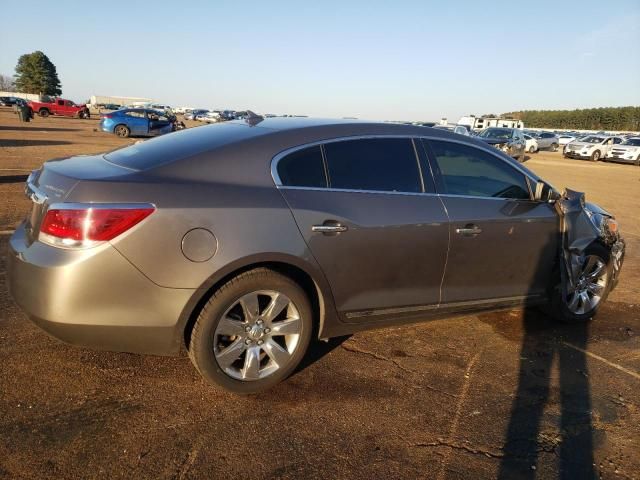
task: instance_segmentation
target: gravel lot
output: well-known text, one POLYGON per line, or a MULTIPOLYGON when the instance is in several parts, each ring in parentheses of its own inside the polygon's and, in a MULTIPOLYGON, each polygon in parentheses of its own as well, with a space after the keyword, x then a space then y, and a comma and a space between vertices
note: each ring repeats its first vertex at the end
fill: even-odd
POLYGON ((25 214, 29 204, 22 195, 24 175, 48 158, 99 152, 132 142, 94 131, 97 121, 61 118, 35 119, 31 124, 19 124, 9 109, 0 109, 0 412, 0 478, 305 478, 557 478, 586 478, 591 475, 606 478, 640 478, 640 303, 637 286, 640 279, 640 167, 564 160, 559 153, 533 153, 526 165, 554 184, 588 192, 588 199, 616 213, 627 242, 627 257, 620 283, 595 321, 588 326, 558 326, 538 312, 517 310, 463 317, 364 333, 316 345, 297 374, 267 394, 240 398, 204 384, 186 357, 170 358, 93 351, 67 346, 51 338, 31 324, 10 300, 5 284, 7 235, 25 214))

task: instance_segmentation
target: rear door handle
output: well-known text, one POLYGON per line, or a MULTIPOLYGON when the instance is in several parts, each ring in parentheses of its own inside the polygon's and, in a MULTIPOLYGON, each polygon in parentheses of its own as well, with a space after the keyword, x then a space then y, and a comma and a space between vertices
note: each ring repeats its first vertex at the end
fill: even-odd
POLYGON ((456 228, 456 233, 459 234, 466 236, 476 236, 482 233, 482 229, 477 226, 477 225, 472 224, 468 224, 464 226, 466 227, 460 228, 456 228))
POLYGON ((335 234, 347 231, 348 227, 337 222, 330 221, 326 221, 321 225, 314 225, 310 228, 313 232, 317 232, 325 234, 335 234))

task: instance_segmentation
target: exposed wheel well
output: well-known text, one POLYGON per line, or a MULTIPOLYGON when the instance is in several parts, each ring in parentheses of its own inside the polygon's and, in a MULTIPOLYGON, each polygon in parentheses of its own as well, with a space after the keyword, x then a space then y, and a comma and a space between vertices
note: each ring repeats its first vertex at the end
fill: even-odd
POLYGON ((288 277, 301 286, 308 296, 314 313, 313 323, 314 327, 313 335, 317 337, 321 321, 322 313, 321 309, 320 294, 316 285, 312 278, 303 270, 293 265, 282 262, 263 262, 245 266, 234 271, 228 274, 211 286, 195 305, 190 314, 185 325, 183 335, 184 346, 188 350, 194 325, 201 310, 214 293, 223 285, 230 280, 240 274, 258 268, 266 268, 272 270, 288 277))

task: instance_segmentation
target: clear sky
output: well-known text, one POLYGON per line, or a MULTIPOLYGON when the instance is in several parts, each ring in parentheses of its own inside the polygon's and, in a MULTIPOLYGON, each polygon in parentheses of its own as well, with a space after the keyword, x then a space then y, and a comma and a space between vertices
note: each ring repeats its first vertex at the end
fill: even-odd
POLYGON ((580 1, 374 1, 275 1, 185 1, 34 1, 3 1, 3 23, 0 29, 0 73, 11 75, 20 54, 42 49, 57 66, 65 97, 80 102, 94 94, 148 97, 175 106, 250 109, 263 113, 282 113, 397 120, 436 120, 444 116, 455 122, 461 114, 499 113, 523 109, 557 109, 605 106, 640 105, 640 0, 580 1))

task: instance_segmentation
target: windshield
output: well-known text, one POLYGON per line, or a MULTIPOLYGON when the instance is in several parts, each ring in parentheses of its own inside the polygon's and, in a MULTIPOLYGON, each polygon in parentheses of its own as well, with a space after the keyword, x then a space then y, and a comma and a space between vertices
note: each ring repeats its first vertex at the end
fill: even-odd
POLYGON ((485 138, 506 139, 510 139, 512 136, 512 130, 508 129, 494 128, 489 128, 482 131, 479 135, 480 137, 485 138))
POLYGON ((580 139, 581 142, 596 144, 604 141, 604 137, 590 136, 585 136, 580 139))
POLYGON ((624 141, 621 145, 640 146, 640 137, 638 138, 631 138, 624 141))

